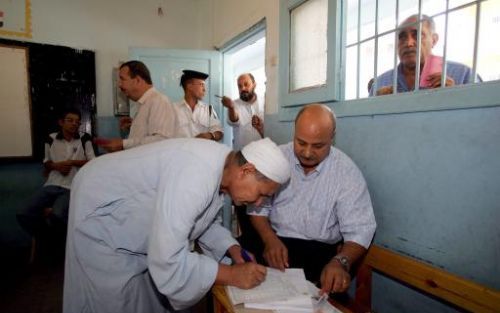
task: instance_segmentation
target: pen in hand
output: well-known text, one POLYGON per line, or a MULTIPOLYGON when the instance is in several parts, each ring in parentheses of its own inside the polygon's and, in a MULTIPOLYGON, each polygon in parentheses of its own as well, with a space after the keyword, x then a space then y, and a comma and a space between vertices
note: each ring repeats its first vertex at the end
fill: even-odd
POLYGON ((222 98, 225 96, 215 95, 217 94, 213 95, 218 98, 222 98))
POLYGON ((253 261, 249 254, 246 250, 242 248, 241 251, 241 255, 245 262, 253 262, 253 261))

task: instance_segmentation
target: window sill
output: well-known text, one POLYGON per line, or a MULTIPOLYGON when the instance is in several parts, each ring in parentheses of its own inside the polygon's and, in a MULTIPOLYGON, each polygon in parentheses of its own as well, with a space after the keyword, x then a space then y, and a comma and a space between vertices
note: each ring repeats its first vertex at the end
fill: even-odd
MULTIPOLYGON (((334 109, 337 117, 358 116, 366 116, 407 113, 474 108, 500 106, 500 81, 493 81, 477 84, 473 84, 463 85, 439 89, 423 90, 415 92, 411 92, 353 100, 325 103, 334 109)), ((279 114, 280 121, 293 121, 300 107, 289 108, 281 107, 279 114)))

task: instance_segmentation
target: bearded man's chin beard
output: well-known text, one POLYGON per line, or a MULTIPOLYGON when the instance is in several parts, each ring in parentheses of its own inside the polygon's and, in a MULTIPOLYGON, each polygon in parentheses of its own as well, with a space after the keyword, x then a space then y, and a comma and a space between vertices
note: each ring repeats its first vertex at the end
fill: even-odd
POLYGON ((243 101, 247 102, 251 100, 254 96, 255 93, 253 92, 244 92, 240 94, 240 99, 243 101))

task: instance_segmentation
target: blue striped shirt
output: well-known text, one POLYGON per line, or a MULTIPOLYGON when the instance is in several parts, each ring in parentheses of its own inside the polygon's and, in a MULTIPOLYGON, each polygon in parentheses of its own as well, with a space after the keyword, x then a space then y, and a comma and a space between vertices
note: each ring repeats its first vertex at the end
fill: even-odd
POLYGON ((319 241, 332 244, 336 243, 342 240, 355 242, 367 248, 372 240, 376 226, 372 205, 366 183, 360 171, 351 159, 339 149, 332 147, 328 156, 319 164, 315 170, 306 175, 293 151, 293 143, 289 143, 280 147, 290 163, 292 172, 290 181, 276 194, 270 206, 264 206, 260 208, 248 207, 247 214, 268 216, 272 227, 279 236, 319 241))
MULTIPOLYGON (((462 64, 455 62, 451 61, 447 61, 447 76, 451 77, 454 81, 456 85, 460 85, 474 82, 473 81, 472 76, 472 70, 468 67, 462 64)), ((376 85, 377 83, 377 90, 383 87, 392 86, 393 82, 394 70, 390 70, 377 77, 376 85)), ((397 92, 406 92, 414 90, 409 88, 403 75, 402 64, 400 63, 397 69, 397 92)), ((375 84, 375 82, 370 90, 370 96, 373 96, 376 91, 372 89, 375 84)), ((478 75, 477 80, 478 82, 482 81, 478 75)))

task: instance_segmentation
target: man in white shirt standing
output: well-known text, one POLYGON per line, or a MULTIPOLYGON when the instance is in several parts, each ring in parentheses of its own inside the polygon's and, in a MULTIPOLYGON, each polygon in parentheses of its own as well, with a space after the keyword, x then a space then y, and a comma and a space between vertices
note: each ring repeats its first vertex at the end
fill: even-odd
POLYGON ((133 120, 129 118, 120 121, 121 127, 130 122, 130 132, 127 139, 116 138, 108 139, 99 139, 95 142, 101 147, 109 152, 118 151, 135 147, 141 145, 174 137, 176 122, 176 117, 174 109, 168 97, 162 94, 157 90, 153 86, 149 70, 143 62, 133 60, 125 63, 120 66, 119 75, 119 86, 123 93, 130 99, 138 103, 138 110, 133 120))
MULTIPOLYGON (((243 73, 238 78, 237 83, 240 96, 239 99, 232 100, 225 96, 221 99, 222 104, 228 109, 228 116, 227 120, 229 125, 233 128, 233 149, 239 150, 250 142, 263 138, 263 112, 261 111, 258 97, 255 91, 256 85, 254 77, 251 73, 243 73)), ((243 208, 236 206, 235 210, 241 234, 238 240, 247 237, 252 238, 258 236, 251 224, 249 218, 243 208)), ((240 241, 243 246, 245 242, 240 241)))
POLYGON ((237 81, 240 98, 233 100, 225 96, 221 100, 222 104, 228 109, 228 124, 233 127, 233 147, 236 151, 240 149, 250 142, 263 138, 263 113, 259 107, 259 100, 255 91, 256 85, 254 77, 251 73, 244 73, 239 76, 237 81))
POLYGON ((205 95, 206 90, 205 81, 209 75, 201 72, 190 70, 183 70, 183 74, 181 77, 180 82, 185 94, 183 101, 173 104, 177 115, 177 120, 176 137, 185 138, 190 138, 194 137, 219 141, 223 138, 223 130, 220 121, 217 117, 216 113, 211 105, 207 105, 201 101, 205 95))

